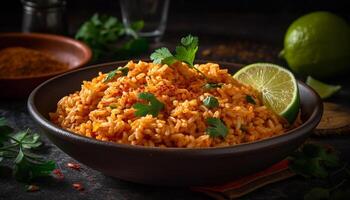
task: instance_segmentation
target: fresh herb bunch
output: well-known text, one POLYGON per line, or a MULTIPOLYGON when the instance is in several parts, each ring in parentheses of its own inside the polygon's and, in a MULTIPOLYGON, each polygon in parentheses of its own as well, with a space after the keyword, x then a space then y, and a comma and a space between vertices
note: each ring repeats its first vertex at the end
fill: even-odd
POLYGON ((130 28, 126 28, 116 17, 104 15, 100 15, 96 13, 92 16, 90 20, 86 21, 80 28, 76 34, 75 38, 84 42, 92 48, 94 60, 101 58, 103 56, 114 56, 123 59, 127 58, 131 56, 137 55, 148 50, 148 42, 143 38, 138 38, 136 32, 142 29, 144 25, 143 21, 138 21, 132 24, 130 28), (131 35, 133 37, 124 44, 119 48, 116 47, 117 41, 127 35, 131 35))
POLYGON ((164 104, 157 99, 152 93, 146 92, 141 92, 143 93, 139 93, 138 98, 149 102, 148 104, 136 103, 132 107, 136 109, 135 116, 136 116, 140 117, 145 116, 148 114, 151 114, 155 118, 164 107, 164 104))
POLYGON ((341 177, 341 172, 346 178, 341 181, 338 181, 338 184, 330 187, 314 187, 304 195, 304 200, 311 200, 332 199, 337 200, 346 199, 350 199, 350 188, 346 188, 342 187, 349 181, 350 176, 350 172, 346 164, 342 166, 338 153, 334 149, 323 146, 318 144, 308 143, 301 148, 297 151, 292 154, 289 158, 290 162, 289 166, 294 172, 307 178, 316 178, 321 179, 326 181, 333 180, 330 175, 334 175, 337 177, 341 177))
POLYGON ((176 46, 175 53, 174 55, 166 48, 165 47, 155 50, 155 52, 151 54, 150 58, 154 63, 159 64, 164 64, 171 65, 177 62, 182 62, 186 63, 189 67, 194 69, 207 79, 206 75, 204 74, 194 66, 194 62, 196 54, 198 50, 198 37, 192 36, 193 35, 188 35, 188 36, 181 38, 181 42, 180 45, 176 46))
POLYGON ((299 150, 295 152, 289 157, 290 162, 290 168, 295 172, 305 177, 327 178, 328 174, 328 170, 333 169, 340 166, 340 161, 339 157, 335 151, 329 150, 320 145, 313 144, 309 143, 311 144, 306 144, 299 150))
POLYGON ((39 134, 32 132, 28 129, 24 131, 20 131, 15 133, 13 129, 7 125, 5 118, 0 117, 0 163, 5 159, 12 160, 13 165, 13 174, 16 180, 24 182, 29 182, 38 177, 49 176, 56 167, 55 162, 50 160, 45 160, 42 156, 35 154, 32 150, 37 148, 42 145, 39 134))

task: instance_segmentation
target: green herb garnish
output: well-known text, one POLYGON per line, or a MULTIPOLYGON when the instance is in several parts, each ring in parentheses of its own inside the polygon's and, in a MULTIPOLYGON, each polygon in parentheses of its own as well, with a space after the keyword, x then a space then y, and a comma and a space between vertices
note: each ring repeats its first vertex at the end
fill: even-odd
POLYGON ((208 90, 221 87, 222 85, 222 83, 207 83, 202 87, 207 90, 208 90))
POLYGON ((136 55, 142 52, 147 51, 148 47, 147 41, 143 38, 138 38, 136 32, 142 29, 144 24, 143 21, 138 21, 132 24, 130 28, 124 27, 123 23, 116 18, 116 17, 104 15, 101 16, 96 13, 87 21, 82 25, 76 34, 75 38, 84 42, 92 48, 93 54, 95 60, 99 58, 103 55, 115 56, 119 56, 119 58, 126 58, 133 55, 136 55), (127 35, 131 35, 133 37, 127 41, 122 47, 118 48, 115 45, 119 39, 123 38, 127 35))
POLYGON ((12 129, 8 126, 7 126, 5 118, 0 118, 0 162, 4 159, 8 159, 13 160, 14 167, 13 172, 15 178, 20 181, 28 182, 38 177, 49 176, 56 167, 55 161, 49 161, 45 160, 42 156, 35 154, 32 150, 42 145, 39 134, 31 132, 29 129, 25 131, 20 131, 14 134, 12 129))
POLYGON ((127 76, 129 70, 128 67, 119 67, 115 70, 113 70, 109 72, 103 82, 105 83, 111 80, 111 78, 112 80, 114 76, 117 75, 117 72, 120 71, 122 75, 123 76, 127 76))
POLYGON ((220 137, 218 136, 225 137, 228 133, 228 129, 225 125, 220 119, 211 117, 206 120, 206 121, 209 126, 206 131, 211 137, 220 137))
POLYGON ((136 109, 135 116, 136 116, 140 117, 145 116, 148 114, 151 114, 155 118, 164 107, 164 104, 157 99, 152 93, 144 92, 143 93, 139 93, 138 98, 144 100, 148 101, 148 104, 136 103, 132 107, 136 109))
POLYGON ((219 106, 219 102, 218 101, 215 97, 211 96, 206 97, 203 101, 203 104, 208 108, 214 108, 219 106))
POLYGON ((304 195, 304 200, 323 200, 327 199, 336 200, 341 200, 350 199, 350 188, 344 189, 340 189, 341 185, 342 187, 346 181, 346 179, 345 179, 336 185, 330 188, 318 187, 313 188, 308 192, 304 195))
POLYGON ((150 58, 154 63, 159 64, 164 64, 171 65, 178 61, 185 62, 189 67, 194 69, 202 75, 207 79, 206 75, 199 70, 195 67, 194 66, 194 62, 196 53, 198 50, 198 37, 192 36, 193 35, 189 35, 187 36, 182 38, 181 41, 180 45, 177 46, 175 50, 175 55, 172 54, 168 49, 164 47, 156 50, 155 52, 151 54, 150 58))
POLYGON ((253 97, 249 95, 246 95, 246 101, 249 103, 256 105, 256 103, 253 97))
POLYGON ((289 166, 295 173, 308 177, 326 178, 328 175, 328 169, 334 168, 339 166, 340 164, 339 158, 336 152, 332 151, 326 149, 322 146, 314 144, 305 144, 302 148, 291 155, 290 158, 291 162, 289 166))

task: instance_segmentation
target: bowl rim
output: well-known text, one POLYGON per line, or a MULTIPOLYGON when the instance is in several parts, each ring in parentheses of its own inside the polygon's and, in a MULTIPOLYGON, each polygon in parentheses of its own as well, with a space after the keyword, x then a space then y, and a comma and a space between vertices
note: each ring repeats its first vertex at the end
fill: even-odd
MULTIPOLYGON (((284 133, 283 134, 247 143, 243 143, 235 145, 219 147, 196 148, 176 147, 151 147, 136 145, 124 144, 99 140, 76 134, 74 132, 66 130, 51 122, 38 112, 34 102, 36 95, 45 85, 65 76, 83 71, 110 65, 116 65, 125 64, 131 60, 124 60, 122 61, 117 61, 98 64, 70 71, 52 78, 42 83, 33 90, 30 95, 27 102, 27 107, 29 112, 32 117, 40 126, 50 130, 50 134, 54 134, 59 137, 66 140, 77 141, 94 145, 101 145, 110 148, 121 148, 133 151, 145 151, 149 153, 156 152, 171 152, 173 153, 190 152, 192 156, 193 154, 200 155, 222 155, 234 153, 241 153, 253 151, 264 148, 271 147, 284 142, 295 139, 305 134, 309 135, 313 128, 315 128, 321 119, 323 110, 323 106, 322 101, 318 94, 310 87, 297 79, 297 84, 303 86, 316 100, 316 104, 309 118, 299 126, 284 133)), ((221 66, 232 66, 238 69, 238 67, 242 65, 235 63, 214 61, 221 66)), ((197 60, 197 62, 209 62, 204 60, 197 60)), ((132 60, 136 62, 136 59, 132 60)))
POLYGON ((15 80, 25 80, 30 79, 41 78, 50 77, 77 69, 85 65, 91 60, 92 56, 92 51, 89 46, 82 42, 69 37, 64 36, 60 35, 44 33, 36 33, 16 32, 7 32, 3 33, 0 33, 0 38, 23 38, 32 39, 30 38, 49 40, 54 41, 58 41, 64 43, 71 44, 69 45, 74 46, 81 51, 84 56, 83 59, 81 59, 79 64, 75 65, 70 68, 58 71, 47 73, 37 75, 12 77, 0 78, 0 80, 8 80, 6 81, 15 80))

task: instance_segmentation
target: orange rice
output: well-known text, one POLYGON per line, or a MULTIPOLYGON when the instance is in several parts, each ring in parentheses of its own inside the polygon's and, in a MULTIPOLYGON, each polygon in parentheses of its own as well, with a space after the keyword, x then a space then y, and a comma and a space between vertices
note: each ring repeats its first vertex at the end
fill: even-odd
POLYGON ((140 61, 136 63, 131 61, 124 65, 130 69, 127 76, 116 75, 111 81, 104 83, 107 74, 100 73, 90 81, 84 81, 82 85, 81 90, 64 97, 58 102, 56 112, 50 114, 51 120, 63 128, 78 134, 100 140, 126 144, 156 147, 185 147, 189 148, 226 146, 255 141, 281 134, 286 130, 286 124, 279 116, 263 105, 258 92, 251 87, 239 83, 228 73, 227 69, 220 69, 219 65, 214 63, 194 65, 209 78, 210 82, 223 83, 221 87, 207 90, 202 87, 208 82, 203 76, 183 63, 176 63, 172 66, 156 64, 140 61), (135 117, 133 104, 140 102, 137 95, 142 92, 149 92, 155 95, 158 100, 164 103, 164 109, 155 117, 149 115, 142 117, 135 117), (227 137, 210 137, 206 131, 207 125, 205 120, 210 117, 220 118, 228 129, 227 137), (219 102, 219 107, 209 109, 203 105, 203 99, 208 96, 214 96, 219 102), (248 103, 246 99, 246 95, 251 95, 257 104, 248 103))

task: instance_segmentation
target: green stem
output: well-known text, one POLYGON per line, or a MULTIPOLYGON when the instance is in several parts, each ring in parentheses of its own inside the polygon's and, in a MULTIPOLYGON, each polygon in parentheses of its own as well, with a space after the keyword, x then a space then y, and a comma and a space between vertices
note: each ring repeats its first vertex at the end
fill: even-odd
POLYGON ((0 148, 0 150, 11 150, 9 149, 15 147, 19 145, 19 143, 14 144, 10 145, 0 148))
POLYGON ((346 182, 346 179, 342 180, 342 181, 328 190, 333 191, 334 191, 334 190, 339 188, 341 186, 346 182))

